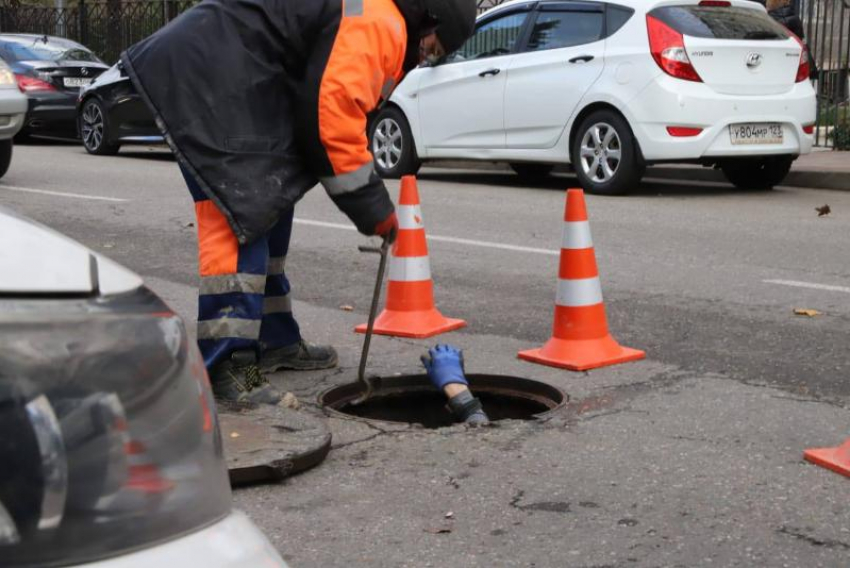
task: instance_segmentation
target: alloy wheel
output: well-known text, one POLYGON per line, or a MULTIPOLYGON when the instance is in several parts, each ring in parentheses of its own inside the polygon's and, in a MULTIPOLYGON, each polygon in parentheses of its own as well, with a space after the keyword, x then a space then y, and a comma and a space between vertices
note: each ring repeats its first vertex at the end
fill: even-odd
POLYGON ((102 112, 99 105, 90 101, 85 107, 82 114, 82 124, 81 126, 83 141, 87 148, 94 151, 98 150, 102 144, 104 133, 104 120, 102 112))
POLYGON ((403 143, 401 126, 392 118, 384 118, 378 124, 374 132, 372 149, 375 159, 381 168, 388 170, 394 169, 400 162, 402 155, 402 145, 403 143))
POLYGON ((619 135, 613 127, 606 123, 597 123, 588 129, 581 140, 579 160, 584 173, 593 181, 599 183, 605 183, 610 181, 615 177, 620 165, 622 154, 622 147, 619 135))

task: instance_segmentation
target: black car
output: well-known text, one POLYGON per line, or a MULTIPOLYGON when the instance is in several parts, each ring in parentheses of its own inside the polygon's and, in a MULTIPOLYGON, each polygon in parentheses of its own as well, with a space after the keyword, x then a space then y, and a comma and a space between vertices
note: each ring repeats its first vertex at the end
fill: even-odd
POLYGON ((77 134, 76 127, 76 103, 81 87, 87 85, 109 68, 96 55, 82 45, 66 39, 42 35, 20 34, 0 34, 0 57, 12 68, 19 88, 28 98, 29 104, 23 127, 18 135, 17 140, 34 135, 76 138, 77 134))
POLYGON ((83 89, 80 93, 78 104, 78 129, 84 146, 89 153, 99 155, 115 155, 123 144, 159 144, 164 142, 152 114, 133 86, 128 76, 119 63, 108 70, 89 86, 83 89))

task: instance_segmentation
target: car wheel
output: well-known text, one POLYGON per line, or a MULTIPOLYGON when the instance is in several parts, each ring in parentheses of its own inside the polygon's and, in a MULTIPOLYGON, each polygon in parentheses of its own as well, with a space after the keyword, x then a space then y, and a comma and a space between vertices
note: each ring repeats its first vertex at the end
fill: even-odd
POLYGON ((624 195, 637 186, 645 170, 640 160, 637 145, 627 121, 618 113, 606 109, 591 113, 581 123, 573 144, 572 161, 574 169, 581 185, 588 193, 606 195, 624 195))
POLYGON ((790 171, 794 158, 790 156, 774 156, 768 157, 741 159, 730 159, 722 161, 720 165, 722 170, 729 181, 739 189, 747 189, 768 190, 781 183, 790 171))
POLYGON ((376 171, 383 178, 397 179, 403 176, 416 174, 421 166, 421 162, 418 158, 409 125, 403 113, 395 107, 387 107, 378 113, 372 123, 369 135, 370 145, 374 159, 376 171))
POLYGON ((511 163, 510 166, 516 174, 525 179, 536 180, 543 179, 550 175, 555 166, 548 164, 516 163, 511 163))
POLYGON ((84 103, 80 117, 80 132, 83 144, 85 148, 90 154, 99 155, 116 155, 120 148, 120 144, 109 142, 107 114, 102 104, 97 99, 89 99, 84 103))
POLYGON ((9 139, 0 141, 0 178, 2 178, 8 170, 11 162, 12 155, 13 141, 9 139))

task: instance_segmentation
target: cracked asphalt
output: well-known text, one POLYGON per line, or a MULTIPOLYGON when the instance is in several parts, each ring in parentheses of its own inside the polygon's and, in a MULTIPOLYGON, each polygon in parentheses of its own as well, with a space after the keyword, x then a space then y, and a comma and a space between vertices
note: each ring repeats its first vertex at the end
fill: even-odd
MULTIPOLYGON (((630 198, 587 198, 611 330, 622 344, 647 350, 647 360, 578 374, 518 362, 516 352, 542 344, 550 333, 557 260, 560 238, 563 190, 575 181, 563 175, 531 187, 507 173, 424 170, 420 180, 425 225, 435 239, 430 244, 438 305, 447 316, 467 318, 469 328, 438 338, 464 348, 469 372, 522 376, 556 385, 571 397, 566 407, 540 421, 501 421, 491 428, 470 431, 461 426, 432 430, 326 414, 316 403, 320 392, 355 379, 361 338, 349 331, 365 319, 377 259, 355 252, 364 239, 339 227, 347 223, 319 189, 310 193, 295 212, 299 219, 287 265, 296 293, 295 311, 308 340, 334 343, 341 354, 339 370, 272 375, 272 381, 299 397, 304 412, 325 416, 333 433, 333 449, 322 466, 278 484, 236 490, 233 502, 256 522, 293 566, 479 567, 846 566, 850 551, 850 480, 803 462, 803 448, 838 445, 850 435, 849 386, 850 292, 850 193, 781 188, 772 192, 741 192, 724 185, 648 181, 630 198), (813 318, 794 316, 794 308, 816 309, 824 314, 813 318), (828 204, 834 213, 819 219, 813 208, 828 204), (493 246, 510 245, 545 251, 524 253, 493 246)), ((192 208, 172 159, 158 149, 125 150, 116 158, 94 158, 75 146, 45 144, 17 147, 11 170, 0 184, 3 205, 56 228, 139 272, 191 324, 195 306, 195 258, 192 208), (120 203, 20 192, 3 186, 127 199, 120 203)), ((433 342, 375 337, 369 370, 383 376, 418 373, 418 354, 433 342)))

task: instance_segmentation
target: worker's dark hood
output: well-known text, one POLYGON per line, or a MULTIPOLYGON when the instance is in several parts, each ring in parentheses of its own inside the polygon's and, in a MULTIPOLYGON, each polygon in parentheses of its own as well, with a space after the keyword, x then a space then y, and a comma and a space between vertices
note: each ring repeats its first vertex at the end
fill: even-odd
POLYGON ((419 63, 419 39, 436 28, 436 33, 446 53, 451 53, 459 49, 472 34, 474 30, 477 8, 477 0, 394 0, 406 21, 408 33, 408 42, 404 66, 405 72, 415 68, 419 63))
POLYGON ((421 35, 426 31, 433 28, 433 24, 428 15, 425 5, 425 0, 394 0, 395 3, 405 20, 408 34, 408 42, 406 48, 404 67, 405 73, 416 67, 419 63, 419 45, 421 35))
POLYGON ((475 23, 477 12, 477 0, 424 0, 426 10, 431 17, 435 18, 437 22, 436 33, 446 53, 450 54, 459 49, 474 32, 475 23))

